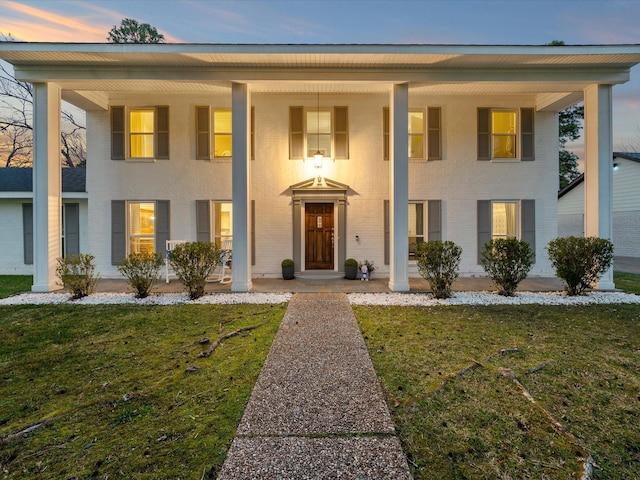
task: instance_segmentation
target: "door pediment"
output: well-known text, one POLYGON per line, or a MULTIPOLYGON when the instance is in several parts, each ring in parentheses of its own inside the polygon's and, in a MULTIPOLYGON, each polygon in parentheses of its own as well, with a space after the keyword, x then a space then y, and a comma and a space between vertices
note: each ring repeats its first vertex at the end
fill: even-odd
POLYGON ((340 199, 346 199, 348 191, 351 190, 349 186, 328 178, 317 177, 314 177, 290 186, 289 189, 294 199, 301 199, 305 198, 318 199, 329 199, 333 200, 340 199))

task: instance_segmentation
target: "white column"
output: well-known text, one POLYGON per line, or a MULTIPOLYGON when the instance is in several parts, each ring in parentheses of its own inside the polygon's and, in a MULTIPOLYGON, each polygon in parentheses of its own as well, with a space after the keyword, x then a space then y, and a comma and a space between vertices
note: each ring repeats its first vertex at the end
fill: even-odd
MULTIPOLYGON (((612 85, 593 85, 586 88, 584 92, 585 116, 584 124, 586 161, 584 177, 585 227, 585 236, 594 236, 611 240, 613 229, 613 221, 612 132, 612 85)), ((613 281, 613 265, 600 279, 597 287, 604 290, 616 288, 613 281)))
POLYGON ((38 292, 47 292, 61 289, 56 274, 57 258, 61 257, 61 183, 60 136, 61 92, 58 86, 48 83, 35 83, 34 88, 33 131, 33 206, 34 280, 31 291, 38 292))
POLYGON ((390 213, 390 271, 389 288, 393 291, 410 291, 408 275, 408 84, 394 85, 390 98, 390 213))
POLYGON ((232 190, 233 218, 233 245, 232 292, 245 292, 250 290, 252 286, 251 276, 250 213, 250 136, 251 106, 249 89, 246 84, 232 83, 232 190))

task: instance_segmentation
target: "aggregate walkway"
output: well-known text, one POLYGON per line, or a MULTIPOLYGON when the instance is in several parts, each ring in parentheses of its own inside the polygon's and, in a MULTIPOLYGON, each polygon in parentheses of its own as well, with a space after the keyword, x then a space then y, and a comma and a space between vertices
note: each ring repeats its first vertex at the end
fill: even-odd
POLYGON ((237 433, 219 475, 218 480, 263 479, 389 479, 400 480, 412 478, 372 364, 346 295, 339 293, 297 293, 292 298, 239 426, 237 433))

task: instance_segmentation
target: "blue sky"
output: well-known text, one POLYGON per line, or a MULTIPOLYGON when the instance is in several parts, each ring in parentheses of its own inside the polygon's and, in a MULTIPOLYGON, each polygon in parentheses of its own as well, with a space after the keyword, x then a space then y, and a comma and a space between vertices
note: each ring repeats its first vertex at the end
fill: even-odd
MULTIPOLYGON (((171 42, 204 43, 398 43, 538 45, 561 39, 568 45, 593 44, 640 44, 640 1, 636 0, 450 0, 446 1, 436 0, 290 0, 286 1, 264 0, 130 0, 92 1, 66 0, 26 1, 0 0, 0 33, 13 35, 17 40, 61 42, 105 42, 108 31, 126 17, 153 25, 171 42)), ((624 85, 614 87, 614 148, 621 150, 625 144, 634 143, 640 148, 640 66, 631 71, 632 81, 624 85)))

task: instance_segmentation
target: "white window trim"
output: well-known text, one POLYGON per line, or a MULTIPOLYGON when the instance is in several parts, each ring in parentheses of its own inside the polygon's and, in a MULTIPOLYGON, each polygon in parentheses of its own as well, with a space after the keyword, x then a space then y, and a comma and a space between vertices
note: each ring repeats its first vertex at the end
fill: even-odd
MULTIPOLYGON (((157 202, 154 200, 126 200, 125 203, 125 222, 126 244, 126 248, 125 250, 127 255, 131 255, 131 239, 130 210, 130 204, 138 204, 149 203, 154 205, 154 216, 157 212, 157 202)), ((156 250, 156 225, 154 220, 154 230, 153 237, 154 253, 159 253, 156 250)))
MULTIPOLYGON (((423 229, 422 238, 423 242, 428 241, 427 237, 428 237, 427 227, 428 203, 426 200, 409 200, 407 205, 414 204, 421 204, 423 208, 422 221, 423 229)), ((409 264, 416 264, 417 260, 416 260, 415 255, 413 259, 409 258, 408 260, 409 264)), ((409 232, 407 232, 407 241, 408 243, 409 232)), ((416 239, 420 236, 416 235, 416 239)))
MULTIPOLYGON (((319 109, 316 107, 304 107, 303 110, 304 152, 304 157, 305 161, 313 160, 314 156, 307 156, 310 150, 317 150, 317 146, 311 145, 310 149, 308 137, 309 133, 307 122, 308 113, 315 113, 319 111, 320 113, 327 112, 330 114, 331 129, 330 134, 331 155, 324 155, 323 159, 334 159, 335 143, 334 138, 335 130, 334 107, 320 107, 319 109)), ((315 134, 313 131, 311 134, 315 134)))
POLYGON ((126 151, 125 160, 134 163, 154 163, 157 161, 156 154, 157 156, 156 147, 157 141, 156 120, 157 122, 156 115, 157 115, 156 106, 134 106, 130 107, 125 107, 125 153, 126 151), (131 112, 136 111, 142 111, 145 110, 152 111, 154 116, 153 145, 153 157, 135 157, 131 155, 131 137, 132 133, 131 128, 131 112))
POLYGON ((515 204, 516 217, 515 221, 516 225, 516 239, 520 240, 522 233, 521 220, 522 216, 521 211, 521 200, 507 199, 509 200, 491 200, 491 208, 490 212, 491 216, 491 239, 502 238, 512 238, 507 236, 503 237, 494 237, 493 232, 494 223, 493 212, 493 205, 499 203, 503 204, 506 203, 515 204))
POLYGON ((522 154, 521 152, 522 144, 520 108, 513 108, 490 108, 490 136, 489 140, 490 142, 491 162, 500 163, 512 163, 521 162, 522 154), (516 132, 515 137, 516 145, 515 158, 493 157, 493 140, 494 136, 493 127, 493 112, 508 112, 515 113, 516 121, 516 132))

